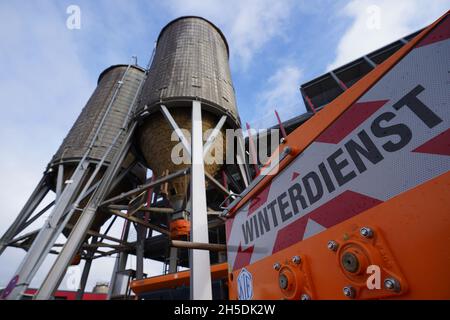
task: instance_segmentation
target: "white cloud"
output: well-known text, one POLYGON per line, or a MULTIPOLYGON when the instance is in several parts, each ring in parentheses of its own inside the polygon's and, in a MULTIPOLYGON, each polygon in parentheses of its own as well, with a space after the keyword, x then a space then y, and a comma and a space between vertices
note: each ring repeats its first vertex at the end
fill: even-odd
POLYGON ((12 6, 2 2, 0 6, 0 18, 6 27, 0 29, 1 46, 0 57, 2 72, 0 76, 0 96, 2 115, 0 122, 0 147, 4 152, 0 160, 1 191, 0 200, 5 206, 1 212, 0 232, 4 231, 5 225, 12 220, 38 181, 45 166, 59 145, 90 93, 95 79, 90 79, 83 65, 76 54, 76 43, 72 42, 68 31, 65 26, 65 12, 59 13, 53 5, 46 5, 46 16, 36 14, 39 4, 24 2, 19 6, 12 6))
POLYGON ((238 62, 241 67, 247 68, 255 54, 274 37, 284 37, 287 21, 296 2, 293 0, 281 0, 277 1, 267 0, 231 0, 227 1, 215 0, 208 1, 200 0, 172 0, 167 3, 171 11, 177 15, 197 15, 205 17, 222 28, 230 45, 232 58, 237 58, 238 62))
POLYGON ((328 67, 329 70, 340 66, 352 60, 364 55, 413 32, 427 25, 432 22, 448 10, 450 6, 449 0, 437 0, 433 1, 425 0, 398 0, 394 1, 390 0, 353 0, 347 4, 339 14, 340 16, 350 17, 353 21, 340 40, 336 52, 336 58, 328 67))
POLYGON ((276 117, 274 111, 277 110, 282 121, 286 121, 294 116, 304 112, 304 108, 301 102, 301 96, 299 92, 299 87, 302 76, 302 70, 294 64, 285 64, 276 70, 272 76, 267 81, 265 89, 257 96, 258 104, 255 108, 255 110, 259 110, 252 120, 252 128, 259 129, 263 129, 268 127, 277 123, 276 117))
MULTIPOLYGON (((0 146, 2 153, 0 160, 0 200, 2 207, 0 214, 0 234, 2 235, 15 218, 41 177, 46 165, 64 137, 89 95, 95 80, 90 78, 76 53, 76 43, 72 42, 70 33, 65 26, 66 13, 49 2, 45 3, 23 2, 18 3, 0 2, 0 16, 3 26, 0 30, 1 45, 0 54, 1 69, 0 78, 0 106, 2 114, 0 121, 0 146)), ((23 251, 16 249, 8 249, 0 258, 0 264, 9 268, 0 268, 0 285, 7 283, 23 257, 23 251)))
MULTIPOLYGON (((136 49, 126 44, 130 31, 139 34, 148 32, 144 19, 130 19, 139 15, 136 4, 124 4, 122 0, 98 4, 109 13, 100 17, 98 8, 81 5, 82 18, 81 23, 81 30, 67 30, 66 25, 67 14, 64 7, 55 2, 0 2, 0 18, 4 26, 0 30, 0 37, 2 41, 0 45, 0 109, 2 113, 0 120, 0 146, 2 153, 0 160, 0 199, 2 206, 0 213, 0 237, 13 221, 41 177, 46 165, 62 141, 94 89, 97 75, 96 71, 88 70, 87 64, 100 60, 102 65, 121 63, 125 51, 136 49), (90 54, 90 61, 82 61, 79 53, 90 54), (86 33, 92 31, 97 33, 92 36, 86 33), (97 42, 101 43, 99 49, 97 42)), ((26 253, 20 249, 8 248, 0 257, 0 287, 5 286, 13 275, 26 253)), ((93 265, 87 288, 91 290, 96 281, 110 281, 114 258, 96 260, 93 265)), ((32 280, 31 287, 37 287, 45 277, 55 257, 50 255, 32 280)), ((162 270, 159 263, 146 261, 146 271, 153 275, 162 270)), ((118 223, 116 228, 109 233, 119 238, 121 229, 118 223)), ((43 221, 39 219, 28 231, 41 225, 43 221)), ((62 282, 62 288, 68 288, 67 276, 62 282)))

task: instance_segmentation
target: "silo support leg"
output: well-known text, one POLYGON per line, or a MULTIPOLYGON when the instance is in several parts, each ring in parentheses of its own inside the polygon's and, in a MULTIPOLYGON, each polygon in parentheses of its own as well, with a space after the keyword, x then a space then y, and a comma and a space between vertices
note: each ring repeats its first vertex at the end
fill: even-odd
MULTIPOLYGON (((92 249, 88 251, 80 282, 79 288, 78 288, 76 296, 76 300, 82 300, 85 290, 88 278, 92 263, 93 257, 95 253, 95 248, 92 249)), ((91 244, 96 244, 97 242, 97 237, 93 237, 91 241, 91 244)))
POLYGON ((169 266, 168 273, 173 273, 177 272, 178 254, 178 249, 174 247, 171 247, 170 250, 169 262, 169 266))
POLYGON ((137 237, 136 246, 136 279, 139 280, 143 279, 144 275, 144 257, 145 241, 145 237, 147 229, 143 226, 138 224, 136 226, 137 237))
MULTIPOLYGON (((108 293, 108 300, 114 297, 122 294, 123 290, 122 285, 123 287, 123 279, 124 275, 119 273, 126 269, 126 265, 128 257, 128 253, 124 252, 117 253, 115 264, 113 270, 108 293)), ((127 241, 129 232, 130 224, 129 220, 125 220, 122 235, 121 240, 127 241)))
POLYGON ((63 163, 58 166, 57 180, 56 189, 56 201, 59 197, 63 189, 64 168, 64 167, 63 163))
POLYGON ((13 290, 7 295, 6 299, 15 300, 20 299, 37 271, 41 265, 59 235, 58 231, 62 231, 60 221, 70 203, 79 189, 81 182, 89 170, 89 161, 80 164, 78 169, 74 173, 71 178, 72 182, 65 187, 60 197, 56 203, 54 208, 36 237, 33 242, 25 257, 22 261, 11 282, 16 284, 13 290))
POLYGON ((92 259, 88 258, 86 258, 85 263, 82 274, 79 287, 76 294, 76 300, 82 300, 84 295, 87 282, 92 263, 92 259))
POLYGON ((0 240, 0 256, 6 248, 9 242, 19 233, 23 230, 23 226, 41 202, 47 194, 49 190, 48 186, 45 183, 45 175, 38 184, 30 197, 22 209, 13 223, 8 229, 5 233, 0 240))
MULTIPOLYGON (((191 181, 191 237, 191 242, 209 243, 208 232, 207 208, 205 184, 205 176, 203 152, 203 137, 202 126, 201 103, 198 101, 193 101, 192 112, 192 131, 191 135, 192 139, 191 150, 192 158, 191 181)), ((211 274, 209 251, 197 250, 194 249, 190 251, 190 296, 192 300, 212 300, 211 274)))
POLYGON ((94 192, 91 198, 81 214, 75 226, 69 236, 65 244, 42 284, 35 297, 36 300, 45 300, 49 299, 60 283, 72 259, 82 244, 85 237, 93 221, 98 208, 106 196, 110 186, 120 169, 122 163, 131 146, 131 139, 137 125, 135 122, 129 129, 114 157, 102 178, 98 187, 94 192))

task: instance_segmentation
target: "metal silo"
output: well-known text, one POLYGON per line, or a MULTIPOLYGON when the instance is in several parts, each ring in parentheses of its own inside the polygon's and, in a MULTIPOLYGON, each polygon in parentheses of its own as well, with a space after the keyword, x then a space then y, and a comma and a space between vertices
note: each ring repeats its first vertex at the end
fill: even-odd
MULTIPOLYGON (((144 77, 144 69, 131 65, 113 65, 102 72, 98 79, 96 88, 90 98, 54 156, 48 166, 51 173, 50 180, 52 189, 58 189, 58 174, 62 173, 63 181, 69 181, 76 167, 86 154, 91 165, 99 163, 107 152, 108 147, 112 145, 117 134, 126 120, 129 108, 144 77)), ((145 179, 146 169, 140 165, 135 165, 119 184, 112 191, 113 195, 128 190, 145 179)), ((99 180, 112 159, 123 137, 120 137, 104 160, 103 167, 95 181, 99 180)), ((109 217, 105 214, 98 213, 91 229, 98 230, 109 217)), ((124 168, 135 160, 134 154, 129 153, 123 164, 124 168)), ((68 224, 74 225, 80 213, 76 211, 68 224)), ((64 230, 67 235, 70 230, 64 230)), ((83 200, 81 207, 85 204, 83 200)))
MULTIPOLYGON (((158 38, 152 63, 140 97, 137 116, 140 123, 136 140, 143 157, 148 166, 153 172, 156 179, 160 179, 165 176, 175 176, 181 171, 190 169, 189 173, 169 179, 162 190, 175 212, 170 218, 171 239, 187 237, 193 243, 209 243, 208 206, 206 195, 206 178, 216 186, 222 186, 216 178, 224 162, 209 161, 213 159, 225 159, 227 150, 225 130, 241 128, 237 111, 235 95, 230 73, 228 44, 222 32, 213 24, 207 20, 199 17, 188 16, 176 19, 163 28, 158 38), (175 163, 173 157, 180 144, 190 162, 175 163)), ((209 270, 210 257, 209 252, 191 249, 189 259, 191 270, 191 299, 211 299, 211 280, 209 270)), ((169 272, 175 272, 179 255, 173 245, 170 249, 170 259, 169 272)))
POLYGON ((17 299, 21 296, 45 258, 52 248, 59 235, 63 232, 68 238, 66 245, 74 245, 74 255, 85 241, 88 230, 99 230, 101 226, 110 216, 100 209, 91 210, 92 216, 79 241, 74 242, 70 240, 71 230, 80 224, 82 213, 89 209, 92 202, 98 201, 100 192, 111 195, 131 188, 144 181, 146 169, 135 160, 130 148, 126 147, 130 130, 129 125, 145 74, 143 69, 130 64, 113 66, 107 69, 100 75, 97 87, 47 168, 42 179, 12 225, 1 239, 0 254, 13 238, 47 210, 53 208, 42 228, 21 242, 21 247, 28 251, 2 298, 17 299), (52 205, 47 206, 45 210, 31 216, 50 190, 55 191, 56 195, 52 205))
MULTIPOLYGON (((144 70, 138 66, 114 65, 103 71, 98 78, 97 87, 66 137, 49 164, 49 167, 54 167, 61 163, 68 165, 72 163, 77 163, 85 154, 88 150, 93 139, 96 134, 98 135, 89 152, 88 158, 95 162, 100 161, 116 135, 127 115, 128 109, 144 76, 144 70), (112 101, 115 91, 119 85, 121 85, 120 92, 118 92, 112 101)), ((106 158, 105 164, 109 164, 114 154, 114 150, 106 158)))
MULTIPOLYGON (((127 257, 135 247, 136 261, 136 278, 143 279, 143 257, 164 259, 169 272, 176 272, 177 267, 190 263, 191 277, 191 298, 196 299, 211 299, 210 263, 219 259, 218 255, 210 257, 209 236, 216 242, 225 232, 223 222, 217 213, 223 198, 233 196, 224 176, 230 174, 228 166, 221 173, 222 183, 217 180, 223 163, 209 163, 208 158, 221 153, 226 154, 225 129, 241 128, 228 63, 229 54, 227 42, 219 29, 207 20, 197 17, 182 17, 171 22, 161 31, 148 71, 132 65, 113 66, 104 71, 99 78, 98 86, 67 136, 49 164, 43 178, 13 225, 1 240, 0 251, 38 215, 31 216, 48 191, 53 190, 56 194, 53 208, 42 228, 27 238, 31 246, 27 247, 28 253, 3 294, 8 299, 19 299, 46 256, 55 246, 56 239, 64 231, 67 239, 37 293, 34 299, 48 299, 59 285, 68 267, 80 258, 86 260, 79 286, 84 291, 92 259, 117 254, 108 297, 116 297, 121 291, 121 278, 126 270, 127 257), (175 146, 179 147, 179 141, 188 155, 189 163, 175 164, 171 156, 175 146), (121 238, 115 238, 107 234, 117 217, 126 219, 121 238), (136 243, 128 242, 128 233, 131 225, 136 226, 136 243), (154 177, 144 182, 146 168, 152 169, 154 177), (99 229, 111 214, 115 216, 108 227, 99 229), (147 249, 160 246, 155 252, 147 249), (98 248, 111 248, 104 252, 98 248), (186 250, 178 254, 177 249, 186 250), (154 234, 146 229, 159 232, 154 234)), ((238 161, 239 169, 245 185, 248 185, 248 172, 238 161)))
MULTIPOLYGON (((161 104, 165 106, 181 129, 191 130, 191 109, 193 100, 200 101, 202 105, 202 111, 203 131, 213 129, 223 115, 227 116, 226 125, 220 130, 224 141, 224 128, 239 128, 240 124, 228 60, 229 52, 227 41, 221 31, 210 22, 202 18, 189 16, 179 18, 171 22, 163 28, 158 38, 154 58, 146 81, 143 88, 139 109, 146 117, 140 127, 140 133, 138 137, 139 146, 148 165, 158 177, 168 174, 189 166, 172 164, 171 155, 172 148, 179 142, 171 141, 172 128, 164 118, 165 114, 159 112, 161 104)), ((172 181, 169 185, 168 196, 174 206, 178 207, 185 197, 187 188, 187 179, 183 177, 172 181)), ((220 164, 205 165, 206 172, 213 175, 219 170, 220 164)))

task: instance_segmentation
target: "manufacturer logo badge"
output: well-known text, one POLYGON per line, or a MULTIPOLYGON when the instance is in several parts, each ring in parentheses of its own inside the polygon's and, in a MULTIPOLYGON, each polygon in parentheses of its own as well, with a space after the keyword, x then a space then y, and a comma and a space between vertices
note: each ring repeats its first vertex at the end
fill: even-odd
POLYGON ((251 300, 253 297, 253 287, 252 274, 244 268, 243 268, 239 274, 238 279, 237 277, 238 287, 238 296, 239 300, 251 300))

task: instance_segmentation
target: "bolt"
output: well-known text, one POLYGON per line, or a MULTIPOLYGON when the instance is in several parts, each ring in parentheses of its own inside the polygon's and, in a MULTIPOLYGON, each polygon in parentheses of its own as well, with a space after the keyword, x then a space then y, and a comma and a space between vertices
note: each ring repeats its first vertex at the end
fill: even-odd
POLYGON ((384 284, 385 288, 392 291, 399 292, 400 290, 400 284, 396 279, 392 278, 387 278, 386 280, 385 278, 384 284))
POLYGON ((339 246, 339 245, 336 241, 332 240, 330 240, 327 245, 328 249, 332 251, 337 251, 337 250, 339 246))
POLYGON ((287 289, 289 282, 288 284, 288 279, 285 274, 280 274, 279 279, 279 285, 281 289, 287 289))
POLYGON ((278 263, 276 263, 273 265, 273 269, 277 271, 281 269, 281 267, 280 263, 276 262, 278 263))
POLYGON ((364 227, 360 229, 360 233, 363 237, 367 238, 371 238, 373 237, 373 233, 372 229, 371 229, 368 227, 364 227))
POLYGON ((343 288, 344 297, 345 296, 349 298, 354 298, 356 294, 356 293, 354 288, 350 286, 347 286, 343 288))
POLYGON ((280 140, 280 144, 284 144, 286 142, 286 138, 282 137, 280 140))
POLYGON ((307 294, 302 294, 300 300, 304 301, 309 300, 311 300, 311 297, 307 294))
POLYGON ((343 267, 346 271, 351 273, 355 273, 359 270, 360 264, 358 259, 356 255, 350 252, 346 252, 342 255, 341 259, 341 263, 343 267))
POLYGON ((301 257, 299 256, 296 256, 292 257, 292 262, 295 264, 300 264, 301 262, 301 257))

